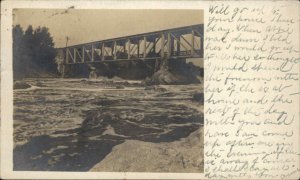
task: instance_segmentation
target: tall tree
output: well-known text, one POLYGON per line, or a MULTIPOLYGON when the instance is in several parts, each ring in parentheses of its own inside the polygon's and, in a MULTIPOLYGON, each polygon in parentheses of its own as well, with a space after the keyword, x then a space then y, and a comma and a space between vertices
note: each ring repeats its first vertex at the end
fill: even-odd
POLYGON ((28 26, 28 27, 24 33, 23 29, 19 26, 21 25, 17 25, 13 27, 13 60, 14 76, 17 77, 33 77, 33 76, 37 77, 43 74, 48 73, 56 73, 56 69, 55 58, 56 54, 54 46, 53 39, 50 34, 48 28, 44 27, 39 27, 34 30, 32 26, 28 26))
POLYGON ((38 66, 43 69, 47 71, 52 72, 56 70, 55 58, 56 54, 54 47, 53 39, 50 34, 47 27, 39 27, 33 31, 33 46, 34 44, 33 51, 34 55, 33 59, 38 66))
POLYGON ((27 54, 24 44, 24 32, 20 25, 16 25, 13 29, 13 71, 15 76, 19 76, 19 74, 24 74, 24 67, 26 63, 25 57, 27 54))

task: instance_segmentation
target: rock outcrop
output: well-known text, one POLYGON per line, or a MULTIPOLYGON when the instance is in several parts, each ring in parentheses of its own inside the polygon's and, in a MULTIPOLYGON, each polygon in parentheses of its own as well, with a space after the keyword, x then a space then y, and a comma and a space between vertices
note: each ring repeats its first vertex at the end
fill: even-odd
POLYGON ((98 171, 115 172, 169 172, 202 173, 204 164, 203 153, 203 128, 202 128, 190 134, 190 136, 182 139, 178 141, 167 143, 158 143, 145 142, 134 140, 128 140, 122 144, 115 146, 110 154, 106 156, 104 160, 94 166, 90 171, 100 172, 98 171))

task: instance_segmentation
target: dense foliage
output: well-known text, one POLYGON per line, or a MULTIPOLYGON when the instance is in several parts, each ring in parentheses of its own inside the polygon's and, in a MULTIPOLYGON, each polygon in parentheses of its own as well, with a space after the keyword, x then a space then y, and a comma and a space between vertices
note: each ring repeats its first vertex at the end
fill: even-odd
POLYGON ((48 28, 44 27, 39 27, 35 29, 31 26, 30 26, 24 31, 20 25, 13 26, 13 66, 14 78, 39 77, 55 73, 56 69, 55 59, 56 53, 54 46, 53 38, 51 36, 48 30, 48 28))

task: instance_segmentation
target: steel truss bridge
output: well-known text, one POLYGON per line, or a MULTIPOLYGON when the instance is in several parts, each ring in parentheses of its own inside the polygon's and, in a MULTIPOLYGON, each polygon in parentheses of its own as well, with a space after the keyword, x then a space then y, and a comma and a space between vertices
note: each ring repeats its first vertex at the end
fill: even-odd
POLYGON ((162 59, 169 58, 167 59, 194 58, 203 58, 203 35, 204 33, 203 24, 189 26, 176 28, 134 35, 116 38, 98 41, 76 45, 63 48, 64 64, 71 64, 90 63, 119 61, 130 60, 141 60, 162 59))

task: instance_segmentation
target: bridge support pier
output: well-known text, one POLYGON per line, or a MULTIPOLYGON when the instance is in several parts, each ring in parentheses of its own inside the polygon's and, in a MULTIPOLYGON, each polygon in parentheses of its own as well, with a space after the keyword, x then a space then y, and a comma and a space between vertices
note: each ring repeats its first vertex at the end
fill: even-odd
POLYGON ((154 73, 158 71, 160 68, 160 59, 156 59, 155 62, 154 69, 154 73))
POLYGON ((66 77, 65 76, 65 64, 62 64, 61 75, 62 78, 66 77))
POLYGON ((89 79, 96 79, 97 77, 97 75, 96 68, 92 66, 90 66, 89 69, 90 73, 89 71, 89 79))
POLYGON ((165 57, 166 58, 159 58, 155 60, 154 73, 160 70, 168 71, 169 69, 169 58, 165 57))

